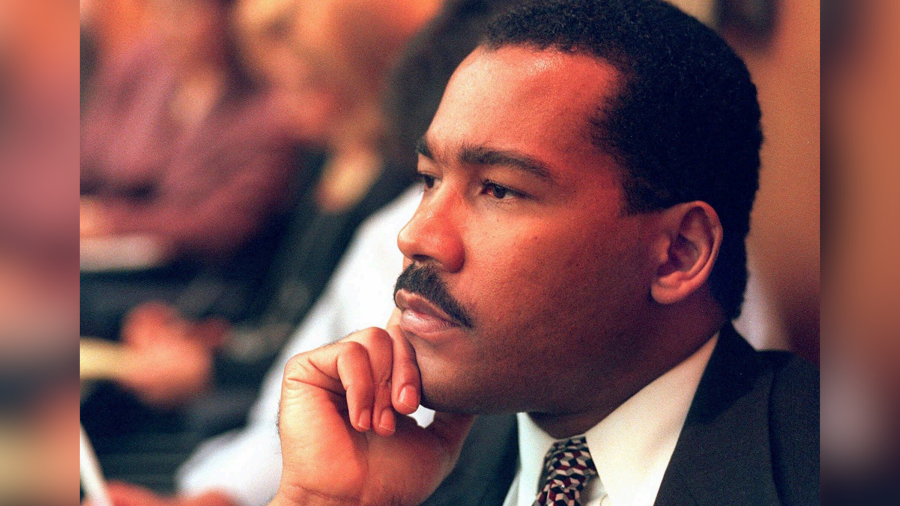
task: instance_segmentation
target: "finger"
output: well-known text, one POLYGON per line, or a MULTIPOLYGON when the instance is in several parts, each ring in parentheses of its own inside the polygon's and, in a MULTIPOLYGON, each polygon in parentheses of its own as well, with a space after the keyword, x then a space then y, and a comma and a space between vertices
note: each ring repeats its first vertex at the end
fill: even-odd
POLYGON ((150 301, 135 308, 127 315, 122 331, 123 340, 139 347, 146 347, 157 339, 157 335, 169 329, 174 329, 182 320, 175 309, 159 301, 150 301))
POLYGON ((414 412, 419 406, 421 395, 421 381, 418 366, 416 362, 415 351, 398 326, 390 326, 387 331, 391 338, 393 347, 392 394, 392 402, 395 409, 401 414, 408 415, 414 412))
MULTIPOLYGON (((162 498, 156 495, 148 489, 138 486, 123 482, 114 481, 107 484, 107 493, 113 506, 132 506, 143 505, 147 506, 162 503, 162 498)), ((95 504, 93 502, 84 504, 95 504)))
POLYGON ((137 346, 144 346, 150 340, 146 329, 151 326, 150 320, 147 316, 147 311, 144 304, 132 310, 124 319, 121 331, 121 337, 123 342, 137 346))
POLYGON ((360 432, 368 431, 372 426, 372 419, 371 415, 374 393, 371 368, 367 351, 359 342, 345 340, 293 357, 286 366, 283 384, 282 400, 296 397, 295 393, 306 392, 310 386, 344 397, 348 411, 348 415, 351 425, 360 432))
POLYGON ((140 304, 129 312, 128 318, 144 323, 160 324, 168 321, 174 318, 178 317, 177 313, 175 309, 160 301, 151 301, 140 304))
POLYGON ((340 382, 345 392, 348 412, 351 422, 356 430, 364 432, 372 428, 373 419, 374 389, 372 369, 368 353, 364 346, 357 342, 349 341, 339 343, 339 353, 336 360, 336 368, 340 382))
POLYGON ((358 342, 364 346, 368 354, 371 367, 374 392, 374 402, 372 414, 372 424, 377 435, 384 436, 390 436, 395 432, 396 424, 395 414, 392 405, 391 392, 392 376, 393 348, 392 340, 389 334, 383 329, 373 327, 353 334, 348 339, 358 342))

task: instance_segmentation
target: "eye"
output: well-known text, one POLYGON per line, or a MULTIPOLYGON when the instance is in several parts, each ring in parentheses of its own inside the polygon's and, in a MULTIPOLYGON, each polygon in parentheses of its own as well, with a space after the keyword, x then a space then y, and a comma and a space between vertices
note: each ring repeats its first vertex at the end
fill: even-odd
POLYGON ((422 182, 426 189, 430 189, 434 187, 436 181, 436 177, 423 173, 418 173, 418 177, 422 182))
POLYGON ((484 181, 482 185, 484 193, 498 200, 502 200, 511 197, 519 196, 519 194, 515 191, 491 181, 484 181))

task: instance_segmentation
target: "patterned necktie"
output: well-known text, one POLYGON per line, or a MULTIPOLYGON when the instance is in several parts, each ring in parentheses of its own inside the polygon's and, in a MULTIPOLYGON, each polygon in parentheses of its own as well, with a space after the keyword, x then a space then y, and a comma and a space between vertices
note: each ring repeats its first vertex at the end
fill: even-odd
POLYGON ((587 481, 597 473, 588 449, 584 435, 566 440, 554 443, 548 451, 545 459, 543 471, 544 480, 542 488, 533 506, 581 506, 580 495, 587 481))

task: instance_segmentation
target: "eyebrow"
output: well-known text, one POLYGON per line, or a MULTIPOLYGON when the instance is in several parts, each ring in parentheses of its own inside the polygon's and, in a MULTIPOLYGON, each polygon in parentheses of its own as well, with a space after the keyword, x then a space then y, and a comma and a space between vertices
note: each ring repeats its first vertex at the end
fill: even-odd
POLYGON ((424 156, 430 160, 435 160, 431 150, 425 137, 420 137, 417 141, 415 149, 415 152, 420 155, 424 156))
MULTIPOLYGON (((496 166, 504 166, 523 171, 545 180, 553 182, 552 172, 546 164, 519 151, 494 149, 483 146, 469 145, 463 145, 459 153, 458 158, 461 163, 471 165, 496 166)), ((435 160, 433 151, 424 136, 417 141, 415 152, 431 160, 435 160)))

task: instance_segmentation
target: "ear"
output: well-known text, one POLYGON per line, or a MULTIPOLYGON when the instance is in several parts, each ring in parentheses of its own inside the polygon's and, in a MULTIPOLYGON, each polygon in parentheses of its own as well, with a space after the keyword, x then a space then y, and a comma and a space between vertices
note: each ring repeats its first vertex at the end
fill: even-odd
POLYGON ((673 304, 685 299, 703 285, 709 277, 721 246, 723 231, 718 215, 710 205, 701 201, 696 201, 677 205, 662 211, 659 234, 655 253, 656 263, 656 271, 651 288, 651 297, 660 304, 673 304))

